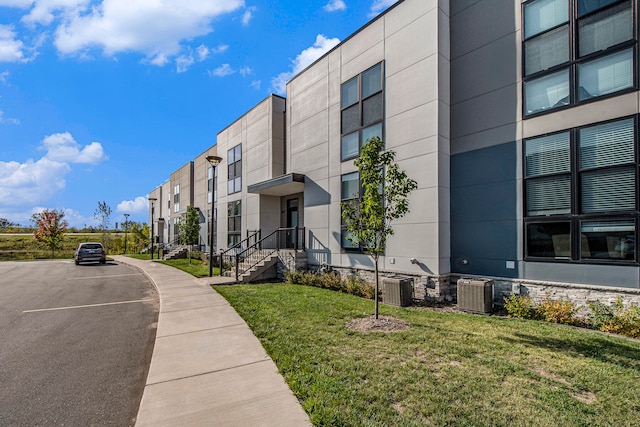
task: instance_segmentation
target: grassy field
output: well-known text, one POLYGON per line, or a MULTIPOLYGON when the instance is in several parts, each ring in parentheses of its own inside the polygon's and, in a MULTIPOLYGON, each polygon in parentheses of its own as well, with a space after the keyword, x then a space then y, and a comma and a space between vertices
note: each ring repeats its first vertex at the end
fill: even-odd
POLYGON ((316 288, 282 284, 262 285, 215 287, 234 307, 248 323, 274 361, 315 425, 326 426, 635 426, 640 418, 640 342, 569 327, 541 322, 433 311, 418 308, 402 309, 381 305, 381 314, 402 319, 411 325, 409 330, 389 333, 352 331, 345 326, 351 319, 371 315, 373 302, 349 295, 316 288))
MULTIPOLYGON (((52 257, 52 252, 34 239, 33 234, 0 234, 0 261, 17 260, 47 259, 52 257)), ((90 241, 101 241, 102 233, 67 233, 63 242, 63 249, 55 251, 55 258, 62 259, 71 259, 79 243, 90 241)))

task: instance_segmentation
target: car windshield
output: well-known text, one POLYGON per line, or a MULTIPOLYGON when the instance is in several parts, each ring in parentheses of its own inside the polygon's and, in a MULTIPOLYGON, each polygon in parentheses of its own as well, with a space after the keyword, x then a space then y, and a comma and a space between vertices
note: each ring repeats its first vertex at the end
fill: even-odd
POLYGON ((88 249, 93 250, 98 249, 102 249, 101 245, 99 244, 83 244, 81 247, 81 249, 88 249))

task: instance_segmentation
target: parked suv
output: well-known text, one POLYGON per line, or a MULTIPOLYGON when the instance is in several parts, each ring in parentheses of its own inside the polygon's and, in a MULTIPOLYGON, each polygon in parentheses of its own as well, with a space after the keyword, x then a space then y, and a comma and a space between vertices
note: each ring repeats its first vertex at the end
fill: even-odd
POLYGON ((102 244, 98 242, 86 242, 79 245, 75 253, 74 258, 75 264, 78 265, 82 262, 99 262, 102 264, 106 264, 106 252, 102 244))

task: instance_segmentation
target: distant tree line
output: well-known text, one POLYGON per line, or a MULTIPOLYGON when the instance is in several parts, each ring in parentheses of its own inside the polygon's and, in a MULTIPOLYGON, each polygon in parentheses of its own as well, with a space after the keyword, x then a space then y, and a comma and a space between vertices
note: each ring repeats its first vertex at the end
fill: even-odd
POLYGON ((126 246, 128 253, 136 253, 150 245, 150 229, 148 224, 134 221, 126 221, 121 224, 120 230, 111 228, 110 216, 112 211, 106 202, 98 202, 98 207, 94 213, 94 218, 98 224, 97 226, 84 226, 83 228, 69 227, 63 210, 46 209, 31 216, 31 226, 24 227, 5 218, 0 218, 0 233, 33 233, 34 239, 51 251, 52 257, 55 257, 55 251, 61 249, 63 245, 65 234, 72 233, 101 233, 101 240, 108 252, 112 254, 123 253, 126 246), (127 239, 125 246, 125 238, 127 239))

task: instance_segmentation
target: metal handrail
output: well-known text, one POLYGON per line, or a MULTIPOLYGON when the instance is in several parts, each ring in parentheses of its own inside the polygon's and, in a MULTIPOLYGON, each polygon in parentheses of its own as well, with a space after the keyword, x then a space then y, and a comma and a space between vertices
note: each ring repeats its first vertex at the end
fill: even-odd
MULTIPOLYGON (((278 228, 266 236, 245 249, 235 254, 235 259, 231 261, 235 264, 235 279, 238 280, 239 275, 249 270, 268 257, 282 249, 291 249, 298 250, 305 247, 305 228, 294 227, 290 228, 278 228)), ((221 256, 221 264, 223 258, 221 256)))
POLYGON ((247 231, 247 237, 236 244, 228 248, 220 253, 220 276, 222 276, 224 272, 224 262, 225 256, 230 258, 235 256, 235 252, 232 256, 227 254, 232 251, 238 252, 238 250, 242 251, 243 244, 248 247, 256 243, 255 242, 260 239, 261 230, 255 230, 251 232, 247 231), (250 243, 253 239, 255 243, 250 243))

